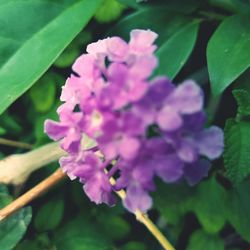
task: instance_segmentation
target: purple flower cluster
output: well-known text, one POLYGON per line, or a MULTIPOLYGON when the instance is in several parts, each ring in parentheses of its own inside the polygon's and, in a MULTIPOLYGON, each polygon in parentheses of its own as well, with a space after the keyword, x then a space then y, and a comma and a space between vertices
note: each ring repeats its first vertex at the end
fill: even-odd
POLYGON ((221 155, 223 148, 223 132, 216 126, 204 129, 206 119, 203 109, 203 93, 199 86, 191 80, 186 81, 176 87, 166 77, 159 77, 148 80, 157 65, 157 60, 154 54, 156 48, 154 44, 157 34, 148 30, 132 30, 129 43, 118 37, 111 37, 88 45, 87 52, 78 58, 73 66, 74 73, 67 80, 61 95, 61 99, 64 103, 58 108, 59 122, 47 120, 45 124, 45 132, 54 140, 61 140, 61 147, 70 154, 60 159, 60 165, 71 179, 78 178, 84 185, 84 190, 91 200, 98 204, 104 202, 110 205, 114 204, 114 192, 125 188, 127 193, 124 203, 125 207, 132 212, 138 209, 145 211, 151 207, 152 200, 148 193, 156 189, 153 180, 156 175, 169 184, 184 178, 193 186, 209 173, 210 161, 217 158, 221 155), (83 150, 84 141, 83 135, 86 135, 96 142, 96 146, 90 150, 83 150), (114 174, 116 178, 116 184, 112 186, 109 180, 114 174))

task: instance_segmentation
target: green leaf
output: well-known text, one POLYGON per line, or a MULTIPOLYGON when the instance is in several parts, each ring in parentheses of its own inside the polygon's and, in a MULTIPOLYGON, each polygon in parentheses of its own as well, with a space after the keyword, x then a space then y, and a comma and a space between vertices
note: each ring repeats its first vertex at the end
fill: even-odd
POLYGON ((0 184, 0 208, 2 208, 9 204, 12 200, 13 200, 8 191, 8 189, 6 185, 2 184, 0 184))
POLYGON ((180 0, 170 0, 163 2, 163 4, 152 1, 148 1, 140 0, 142 1, 130 0, 119 0, 117 1, 129 7, 136 9, 151 8, 157 5, 162 5, 162 7, 167 7, 168 10, 173 11, 177 11, 185 14, 189 14, 196 10, 200 4, 200 1, 194 0, 184 0, 186 1, 180 0))
POLYGON ((227 87, 250 66, 250 16, 235 15, 224 20, 219 27, 215 32, 211 38, 208 44, 207 53, 207 59, 208 67, 211 83, 212 90, 214 94, 219 94, 227 87))
POLYGON ((147 249, 146 245, 141 242, 131 241, 129 242, 123 246, 122 245, 121 250, 145 250, 147 249))
POLYGON ((115 25, 109 32, 110 35, 119 35, 125 39, 129 40, 129 34, 132 29, 150 29, 155 32, 160 36, 157 39, 157 44, 160 45, 164 42, 185 25, 191 19, 187 17, 178 13, 172 11, 165 7, 153 7, 155 8, 144 9, 127 16, 115 25))
POLYGON ((35 228, 39 231, 47 231, 55 229, 60 223, 63 217, 64 209, 64 203, 62 199, 57 198, 53 200, 48 202, 39 209, 35 217, 34 224, 35 228))
POLYGON ((103 230, 108 237, 113 239, 116 240, 121 239, 127 236, 130 231, 130 226, 128 222, 124 219, 118 215, 115 215, 111 213, 106 213, 104 214, 99 214, 98 216, 98 220, 99 222, 102 226, 103 230), (109 229, 112 228, 112 230, 109 229))
POLYGON ((55 61, 54 64, 56 67, 63 68, 71 66, 76 59, 79 55, 81 50, 81 48, 85 48, 83 47, 92 40, 92 37, 90 32, 84 31, 77 36, 55 61))
POLYGON ((49 111, 54 103, 55 99, 56 91, 56 84, 51 74, 47 73, 43 77, 39 79, 35 85, 30 89, 30 96, 36 110, 37 111, 43 113, 49 111))
POLYGON ((101 6, 99 8, 95 14, 95 18, 98 22, 103 23, 105 23, 113 21, 117 19, 121 14, 125 7, 121 4, 115 0, 105 0, 101 6))
POLYGON ((154 205, 160 212, 163 217, 165 217, 166 221, 171 224, 175 225, 179 223, 184 215, 192 209, 195 190, 194 189, 189 187, 185 184, 184 183, 180 184, 174 184, 168 185, 164 183, 160 182, 157 186, 157 190, 158 191, 153 194, 154 200, 154 205))
POLYGON ((184 65, 191 53, 195 44, 198 32, 199 24, 197 21, 190 23, 179 30, 167 40, 162 45, 156 53, 159 59, 159 66, 156 71, 156 75, 157 74, 167 75, 170 79, 173 79, 184 65))
POLYGON ((99 231, 97 223, 91 223, 81 216, 79 216, 73 219, 68 223, 64 225, 61 229, 56 232, 55 238, 55 242, 57 249, 64 250, 111 250, 113 249, 111 245, 108 240, 109 239, 104 238, 103 233, 99 231))
POLYGON ((228 120, 225 127, 224 132, 225 140, 224 161, 227 173, 228 178, 234 183, 238 183, 242 181, 246 177, 250 174, 250 139, 249 141, 250 135, 250 123, 242 121, 238 123, 232 120, 228 120))
POLYGON ((4 135, 6 132, 6 130, 4 128, 0 127, 0 135, 4 135))
POLYGON ((52 244, 48 235, 46 234, 41 234, 37 235, 36 233, 36 237, 34 239, 30 240, 24 240, 18 244, 15 248, 15 250, 53 250, 53 249, 55 250, 55 248, 52 244))
POLYGON ((223 240, 218 237, 217 235, 211 235, 201 230, 199 230, 192 234, 188 245, 187 250, 224 250, 224 244, 223 240))
POLYGON ((0 4, 0 21, 1 25, 0 34, 0 49, 1 53, 0 64, 0 93, 5 93, 1 95, 0 106, 0 113, 2 113, 6 108, 29 88, 49 67, 64 49, 88 22, 101 2, 101 0, 80 0, 82 1, 72 0, 55 1, 37 0, 27 1, 21 0, 10 0, 0 4))
POLYGON ((225 190, 221 185, 217 183, 216 179, 213 176, 210 180, 203 182, 198 185, 197 196, 194 205, 194 210, 197 216, 205 231, 209 233, 216 233, 220 231, 223 227, 226 221, 226 213, 227 207, 226 203, 227 199, 227 194, 225 190))
POLYGON ((46 119, 50 119, 54 120, 58 119, 58 115, 56 112, 57 109, 59 105, 59 103, 56 103, 51 109, 50 111, 37 117, 34 124, 34 129, 36 142, 36 146, 42 145, 44 142, 48 142, 49 140, 48 136, 44 133, 44 123, 46 119))
POLYGON ((117 0, 117 2, 120 2, 122 4, 132 8, 137 9, 142 8, 140 7, 145 6, 139 2, 135 0, 117 0))
POLYGON ((237 102, 238 106, 238 114, 241 116, 246 116, 250 115, 250 99, 249 92, 245 90, 241 89, 238 89, 233 91, 233 94, 237 102))
POLYGON ((231 191, 229 196, 228 197, 228 205, 229 209, 227 214, 228 216, 228 220, 232 225, 244 239, 250 242, 250 235, 249 231, 250 227, 250 205, 249 207, 250 201, 250 180, 248 179, 240 184, 234 189, 231 191))
POLYGON ((1 250, 9 250, 13 249, 13 248, 23 236, 26 231, 29 224, 32 216, 32 212, 30 207, 27 207, 20 210, 15 214, 8 218, 0 222, 0 244, 1 250))
POLYGON ((6 110, 0 117, 0 123, 3 128, 11 134, 18 134, 22 132, 22 128, 17 119, 12 115, 10 115, 6 110))

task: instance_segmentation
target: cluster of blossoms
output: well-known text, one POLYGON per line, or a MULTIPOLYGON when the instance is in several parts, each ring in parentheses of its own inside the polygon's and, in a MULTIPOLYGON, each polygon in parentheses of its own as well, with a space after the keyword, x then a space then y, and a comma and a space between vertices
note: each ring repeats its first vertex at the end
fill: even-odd
POLYGON ((61 140, 61 146, 69 155, 60 159, 60 165, 71 179, 78 178, 83 184, 84 190, 91 200, 98 204, 103 202, 111 205, 115 203, 114 192, 125 188, 127 193, 124 203, 125 207, 131 211, 138 209, 145 211, 151 207, 152 201, 149 192, 155 189, 153 180, 156 175, 167 183, 175 182, 184 178, 192 185, 200 181, 208 172, 210 165, 209 160, 213 160, 221 155, 223 148, 223 134, 220 128, 214 126, 204 129, 206 119, 203 109, 203 93, 199 86, 190 79, 177 86, 165 77, 157 77, 151 80, 149 78, 157 65, 157 60, 154 54, 156 47, 153 43, 157 37, 156 33, 148 30, 132 30, 129 44, 118 37, 111 37, 88 45, 87 52, 78 58, 73 66, 74 73, 67 80, 61 95, 61 99, 64 103, 57 109, 60 121, 56 122, 48 120, 45 124, 45 132, 54 140, 61 140), (95 141, 96 146, 88 150, 83 149, 84 141, 83 134, 95 141), (112 186, 109 180, 111 176, 116 176, 116 184, 112 186))

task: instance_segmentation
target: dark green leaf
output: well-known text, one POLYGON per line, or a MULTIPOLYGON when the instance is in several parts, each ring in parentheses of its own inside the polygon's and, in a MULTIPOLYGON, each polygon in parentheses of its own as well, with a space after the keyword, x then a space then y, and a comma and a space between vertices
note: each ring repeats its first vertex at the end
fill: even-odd
POLYGON ((159 65, 156 71, 156 75, 157 74, 167 75, 170 79, 173 79, 183 66, 187 60, 192 51, 196 41, 199 25, 200 24, 196 21, 185 26, 179 30, 167 40, 162 45, 157 52, 157 55, 159 59, 159 65))
POLYGON ((250 115, 250 99, 249 92, 245 90, 241 89, 238 89, 233 91, 233 94, 237 102, 238 106, 238 114, 241 116, 246 116, 250 115))
POLYGON ((63 68, 71 66, 76 59, 80 54, 81 48, 84 48, 85 45, 91 41, 92 37, 90 32, 84 31, 77 36, 55 61, 54 64, 56 67, 63 68))
POLYGON ((1 250, 11 250, 23 236, 26 231, 31 219, 32 214, 31 209, 30 207, 27 207, 20 210, 15 214, 8 218, 0 222, 0 244, 1 250))
POLYGON ((160 182, 157 186, 157 190, 158 191, 153 194, 154 200, 154 206, 160 211, 161 215, 165 217, 166 221, 171 224, 175 225, 179 223, 182 218, 184 214, 192 210, 192 208, 194 201, 194 194, 195 190, 194 189, 189 187, 185 184, 184 183, 180 184, 175 184, 168 185, 164 183, 160 182))
POLYGON ((123 246, 122 245, 121 250, 145 250, 147 249, 146 245, 140 242, 132 241, 130 242, 129 242, 123 246))
POLYGON ((64 250, 111 250, 113 249, 111 245, 108 240, 104 237, 103 233, 99 231, 98 223, 91 223, 85 218, 78 216, 77 218, 73 219, 68 223, 66 224, 56 233, 55 242, 57 249, 64 250))
POLYGON ((225 140, 224 161, 228 178, 234 183, 240 183, 244 178, 250 174, 250 139, 249 141, 250 135, 250 122, 242 122, 244 121, 238 123, 232 120, 228 120, 226 124, 224 132, 225 134, 225 140))
POLYGON ((41 0, 25 1, 14 0, 10 1, 6 1, 0 5, 0 22, 1 26, 0 33, 0 49, 1 53, 0 62, 0 93, 2 93, 0 104, 0 113, 2 113, 7 107, 30 87, 48 68, 63 50, 81 30, 90 19, 101 2, 101 0, 84 0, 78 1, 74 0, 52 1, 41 0))
POLYGON ((172 11, 165 8, 154 7, 149 9, 144 9, 134 13, 126 17, 119 22, 110 30, 109 34, 115 35, 119 35, 124 38, 128 40, 130 31, 133 29, 150 29, 155 32, 159 34, 159 36, 156 43, 160 45, 164 42, 169 38, 187 23, 191 19, 187 17, 172 11))
POLYGON ((34 224, 35 228, 39 231, 46 231, 55 229, 60 223, 63 217, 64 209, 64 203, 62 199, 57 198, 55 199, 50 201, 43 205, 38 211, 35 217, 34 224))
POLYGON ((143 5, 144 4, 140 4, 138 1, 134 0, 116 0, 122 4, 132 8, 137 9, 141 8, 143 5))
POLYGON ((207 233, 201 230, 199 230, 192 234, 188 245, 187 250, 224 250, 224 244, 223 240, 218 237, 219 236, 213 235, 207 234, 207 233))
POLYGON ((220 231, 223 227, 226 221, 226 211, 228 207, 226 202, 227 194, 223 187, 217 183, 216 179, 213 176, 211 179, 202 183, 198 186, 197 195, 194 205, 194 210, 200 222, 205 230, 209 233, 216 233, 220 231))
POLYGON ((228 18, 224 21, 222 23, 213 35, 208 44, 207 53, 208 68, 212 87, 212 91, 216 94, 220 93, 228 86, 250 66, 250 16, 237 15, 228 18))
POLYGON ((6 111, 6 112, 1 115, 0 118, 0 123, 3 128, 11 134, 17 134, 21 132, 22 132, 22 128, 18 121, 15 117, 11 115, 6 111))
POLYGON ((229 206, 228 215, 228 219, 229 221, 232 225, 244 239, 250 242, 250 206, 249 207, 250 201, 250 180, 247 180, 240 184, 233 190, 231 191, 229 196, 228 199, 228 208, 229 206))
POLYGON ((98 216, 98 220, 99 222, 102 226, 103 230, 108 237, 113 239, 116 240, 124 238, 130 231, 130 226, 128 222, 118 215, 115 215, 111 213, 106 213, 98 216), (112 230, 109 229, 112 228, 112 230))
POLYGON ((50 119, 54 120, 58 119, 58 115, 57 115, 56 111, 59 105, 59 103, 56 103, 48 113, 38 116, 36 120, 35 119, 34 129, 36 141, 36 146, 43 144, 44 141, 48 141, 48 137, 44 132, 44 123, 46 119, 50 119))
POLYGON ((9 204, 12 200, 13 200, 8 191, 8 189, 6 185, 2 184, 0 184, 0 208, 2 208, 9 204))

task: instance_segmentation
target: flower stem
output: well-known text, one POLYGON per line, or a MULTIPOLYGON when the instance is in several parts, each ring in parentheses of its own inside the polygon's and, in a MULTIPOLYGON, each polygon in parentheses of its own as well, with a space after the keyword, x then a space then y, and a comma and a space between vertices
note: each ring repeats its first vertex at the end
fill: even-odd
MULTIPOLYGON (((62 172, 61 168, 59 168, 50 176, 44 180, 24 194, 2 209, 0 211, 0 221, 6 218, 29 203, 30 202, 55 185, 59 182, 66 177, 66 174, 62 172)), ((134 213, 137 220, 146 226, 146 227, 159 242, 165 250, 175 250, 171 244, 160 231, 153 222, 149 219, 147 215, 143 213, 139 210, 134 213)), ((126 196, 125 190, 121 190, 116 192, 119 197, 124 200, 126 196)), ((115 185, 116 181, 112 176, 110 179, 111 185, 115 185)))
POLYGON ((27 143, 17 141, 1 138, 0 139, 0 144, 3 145, 14 147, 25 149, 32 149, 32 145, 31 145, 27 143))
POLYGON ((60 181, 66 176, 59 167, 51 176, 50 176, 31 189, 27 192, 18 198, 2 209, 0 211, 0 221, 4 219, 23 207, 33 200, 52 187, 60 181))
POLYGON ((147 228, 151 233, 158 241, 162 246, 165 250, 175 250, 175 249, 172 245, 162 233, 157 227, 149 218, 148 216, 140 211, 136 211, 135 213, 136 219, 146 226, 147 228))
MULTIPOLYGON (((137 220, 143 224, 158 241, 165 250, 175 250, 175 249, 172 245, 157 227, 149 218, 147 215, 139 210, 138 210, 134 212, 134 216, 135 215, 137 220)), ((119 191, 116 191, 117 195, 123 200, 125 199, 126 195, 125 189, 124 191, 123 189, 119 191)), ((110 179, 110 183, 113 185, 115 185, 116 181, 115 180, 112 176, 110 179)))

